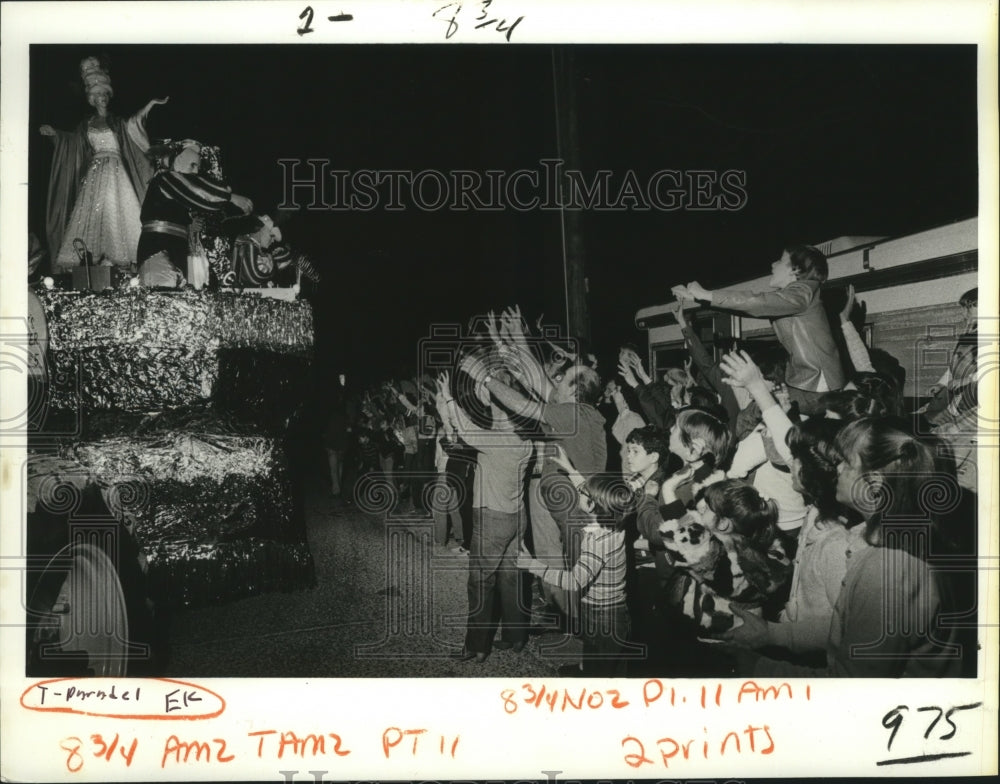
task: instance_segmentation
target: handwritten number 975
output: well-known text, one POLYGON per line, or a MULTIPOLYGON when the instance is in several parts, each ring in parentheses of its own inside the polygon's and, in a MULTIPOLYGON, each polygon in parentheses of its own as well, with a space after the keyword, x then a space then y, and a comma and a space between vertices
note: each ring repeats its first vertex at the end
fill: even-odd
MULTIPOLYGON (((934 712, 934 716, 923 735, 924 739, 928 739, 942 717, 952 729, 938 736, 936 740, 951 740, 956 734, 958 729, 952 718, 956 712, 980 707, 982 703, 976 703, 967 705, 955 706, 946 711, 936 706, 926 706, 915 709, 919 712, 934 712)), ((891 749, 897 733, 904 721, 904 712, 910 711, 907 705, 900 705, 885 714, 882 719, 882 726, 891 731, 887 745, 887 751, 891 749)))

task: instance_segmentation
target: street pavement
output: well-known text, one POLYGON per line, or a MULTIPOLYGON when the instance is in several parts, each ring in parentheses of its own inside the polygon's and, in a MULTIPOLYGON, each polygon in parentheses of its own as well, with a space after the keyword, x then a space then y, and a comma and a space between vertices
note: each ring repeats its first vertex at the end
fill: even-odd
POLYGON ((316 587, 295 592, 263 594, 222 605, 176 611, 169 621, 169 649, 165 677, 242 677, 247 678, 314 677, 330 678, 555 676, 560 665, 577 662, 581 642, 553 631, 531 637, 523 651, 494 650, 484 663, 454 661, 448 657, 462 648, 467 610, 466 588, 468 556, 433 543, 432 520, 415 515, 366 512, 331 498, 317 487, 306 493, 305 509, 308 540, 316 567, 316 587))

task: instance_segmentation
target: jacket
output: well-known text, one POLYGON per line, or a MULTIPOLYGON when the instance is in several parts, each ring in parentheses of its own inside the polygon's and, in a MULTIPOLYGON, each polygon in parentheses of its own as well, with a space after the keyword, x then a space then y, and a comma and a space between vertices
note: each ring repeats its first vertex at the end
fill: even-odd
POLYGON ((844 386, 845 378, 838 351, 831 333, 828 320, 820 299, 820 282, 812 280, 798 280, 777 291, 758 293, 742 291, 715 291, 712 295, 712 304, 720 308, 744 312, 750 316, 771 319, 775 334, 790 356, 786 371, 786 383, 792 387, 808 391, 821 391, 820 382, 822 375, 828 390, 838 390, 844 386))

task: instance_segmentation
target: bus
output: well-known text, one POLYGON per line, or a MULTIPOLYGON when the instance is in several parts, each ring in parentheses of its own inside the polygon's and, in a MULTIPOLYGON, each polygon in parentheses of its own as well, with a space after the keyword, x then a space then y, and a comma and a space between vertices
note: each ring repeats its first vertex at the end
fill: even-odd
MULTIPOLYGON (((964 326, 964 313, 957 303, 963 293, 977 286, 978 260, 978 218, 970 218, 898 238, 845 236, 814 245, 828 257, 829 275, 821 294, 835 337, 839 338, 839 313, 846 300, 847 286, 853 285, 864 320, 854 321, 869 349, 881 349, 897 359, 905 376, 903 393, 906 403, 915 405, 946 370, 952 345, 964 326)), ((693 302, 685 304, 685 315, 704 344, 718 358, 735 344, 749 348, 776 341, 770 321, 712 309, 693 302)), ((680 367, 686 355, 684 340, 669 303, 642 308, 635 315, 635 326, 648 332, 648 360, 655 379, 668 367, 680 367)), ((713 289, 766 291, 769 274, 713 289)), ((768 270, 769 263, 753 264, 752 269, 768 270)))

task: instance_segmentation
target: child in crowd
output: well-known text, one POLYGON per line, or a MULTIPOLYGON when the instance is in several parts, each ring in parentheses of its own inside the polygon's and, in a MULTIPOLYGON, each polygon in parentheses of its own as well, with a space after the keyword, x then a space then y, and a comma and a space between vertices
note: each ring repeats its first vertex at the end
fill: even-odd
POLYGON ((625 533, 621 525, 621 520, 633 504, 633 492, 617 477, 593 476, 585 480, 568 465, 564 453, 552 459, 569 472, 579 493, 578 502, 586 522, 580 531, 580 555, 571 569, 564 570, 551 567, 536 559, 524 549, 518 557, 517 566, 564 590, 579 592, 583 646, 582 658, 579 664, 560 667, 559 674, 564 677, 583 676, 610 677, 624 675, 625 659, 622 655, 630 632, 630 619, 625 595, 626 565, 625 533))
POLYGON ((659 473, 658 481, 662 480, 664 471, 668 469, 668 462, 671 458, 668 435, 659 428, 650 425, 633 429, 625 439, 626 452, 623 467, 629 483, 636 491, 642 487, 659 473))
MULTIPOLYGON (((679 458, 669 451, 669 434, 654 425, 632 430, 626 440, 626 453, 625 466, 626 480, 635 493, 637 502, 643 488, 650 482, 660 483, 681 467, 679 458)), ((647 540, 641 537, 636 529, 634 515, 628 519, 627 529, 630 534, 629 538, 641 559, 648 561, 650 548, 647 540)), ((658 570, 662 575, 666 566, 662 551, 654 550, 652 554, 658 570)))
POLYGON ((617 381, 613 378, 605 385, 605 398, 614 404, 617 414, 611 429, 612 436, 620 446, 620 459, 623 476, 627 477, 632 473, 628 465, 628 455, 629 445, 627 439, 634 430, 645 427, 645 423, 642 417, 630 408, 626 401, 624 393, 617 381))
POLYGON ((808 663, 824 649, 835 605, 846 573, 849 547, 845 508, 835 500, 839 457, 835 450, 835 439, 844 423, 836 419, 814 418, 789 430, 787 441, 792 455, 791 474, 794 486, 810 503, 800 536, 792 574, 789 599, 775 623, 736 610, 744 624, 722 636, 743 645, 758 648, 768 646, 782 649, 802 663, 808 663))
MULTIPOLYGON (((724 478, 724 474, 715 468, 717 462, 724 462, 729 448, 729 426, 716 416, 697 409, 686 409, 679 412, 668 438, 668 450, 682 464, 668 476, 664 483, 671 487, 670 502, 653 515, 636 515, 636 528, 640 538, 635 545, 643 549, 648 548, 653 553, 660 585, 660 602, 667 606, 675 607, 680 604, 686 584, 665 554, 663 542, 658 531, 661 519, 680 519, 703 485, 724 478)), ((646 494, 656 495, 661 487, 657 477, 646 477, 646 494)))
POLYGON ((691 503, 701 487, 725 476, 719 468, 727 462, 731 439, 730 430, 726 419, 702 409, 688 408, 678 412, 674 425, 670 428, 669 449, 682 463, 680 480, 676 487, 677 502, 684 507, 691 503))
MULTIPOLYGON (((705 633, 718 633, 739 624, 729 607, 729 600, 760 608, 787 580, 791 567, 775 535, 777 508, 773 501, 764 498, 748 483, 737 480, 724 480, 704 487, 699 494, 696 510, 688 510, 678 517, 663 517, 651 494, 640 503, 639 518, 648 529, 654 526, 670 566, 686 577, 683 590, 683 610, 705 633)), ((680 480, 673 476, 661 486, 663 509, 676 509, 676 489, 680 480)))

